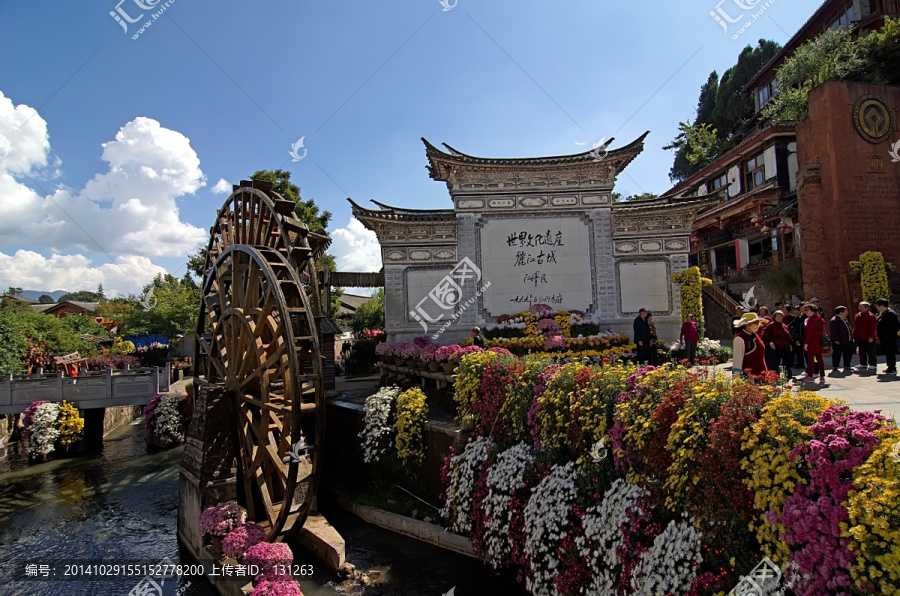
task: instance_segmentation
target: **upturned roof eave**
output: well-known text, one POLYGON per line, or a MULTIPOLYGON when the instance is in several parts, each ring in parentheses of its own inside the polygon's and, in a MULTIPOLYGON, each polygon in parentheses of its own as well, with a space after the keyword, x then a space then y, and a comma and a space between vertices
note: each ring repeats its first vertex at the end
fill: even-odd
MULTIPOLYGON (((512 158, 488 158, 473 156, 462 152, 449 145, 444 144, 448 151, 441 150, 423 137, 422 140, 426 148, 426 154, 433 168, 438 160, 461 165, 476 166, 552 167, 563 165, 573 165, 595 161, 596 155, 593 148, 582 153, 566 155, 538 157, 512 158)), ((626 158, 623 168, 643 150, 643 142, 649 134, 649 130, 627 145, 616 149, 607 151, 605 157, 602 161, 618 158, 626 158)), ((610 142, 615 139, 611 137, 610 142)))

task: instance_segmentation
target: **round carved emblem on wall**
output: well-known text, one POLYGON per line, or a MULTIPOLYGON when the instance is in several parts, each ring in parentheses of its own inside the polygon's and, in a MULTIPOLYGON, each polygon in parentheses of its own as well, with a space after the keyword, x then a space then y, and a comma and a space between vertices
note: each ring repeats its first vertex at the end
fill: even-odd
POLYGON ((869 142, 875 144, 880 143, 888 139, 894 127, 894 121, 893 114, 889 106, 882 100, 875 96, 863 96, 857 100, 854 106, 853 114, 855 127, 860 135, 869 142))

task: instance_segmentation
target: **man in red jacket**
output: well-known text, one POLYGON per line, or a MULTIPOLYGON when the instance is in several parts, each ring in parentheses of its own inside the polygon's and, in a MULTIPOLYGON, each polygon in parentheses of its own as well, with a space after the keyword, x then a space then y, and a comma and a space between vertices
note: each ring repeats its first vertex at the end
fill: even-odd
POLYGON ((857 368, 860 372, 868 369, 875 370, 877 365, 876 354, 876 340, 877 318, 871 311, 871 305, 864 301, 859 303, 859 312, 855 316, 853 331, 853 336, 859 351, 859 355, 860 363, 857 368))

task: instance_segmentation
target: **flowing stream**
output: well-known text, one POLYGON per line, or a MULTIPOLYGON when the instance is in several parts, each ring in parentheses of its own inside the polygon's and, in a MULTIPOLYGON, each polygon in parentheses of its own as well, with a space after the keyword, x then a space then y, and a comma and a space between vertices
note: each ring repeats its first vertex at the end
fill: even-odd
MULTIPOLYGON (((185 565, 195 563, 185 554, 179 552, 176 535, 178 496, 178 466, 182 448, 148 453, 142 423, 133 423, 106 437, 102 454, 29 465, 19 444, 0 465, 0 596, 128 596, 142 579, 108 581, 69 581, 23 580, 25 561, 54 563, 58 566, 85 560, 138 561, 152 565, 167 559, 185 565)), ((369 525, 352 515, 336 510, 325 510, 326 516, 347 541, 347 559, 362 570, 378 570, 382 579, 373 586, 348 592, 357 594, 442 596, 455 587, 455 596, 483 594, 515 595, 523 593, 508 574, 499 575, 473 559, 447 552, 369 525)), ((314 564, 312 581, 300 581, 305 596, 345 593, 335 577, 295 546, 296 564, 314 564)), ((212 596, 219 593, 203 578, 167 579, 161 586, 163 596, 212 596)), ((159 591, 149 591, 147 596, 160 596, 159 591)))

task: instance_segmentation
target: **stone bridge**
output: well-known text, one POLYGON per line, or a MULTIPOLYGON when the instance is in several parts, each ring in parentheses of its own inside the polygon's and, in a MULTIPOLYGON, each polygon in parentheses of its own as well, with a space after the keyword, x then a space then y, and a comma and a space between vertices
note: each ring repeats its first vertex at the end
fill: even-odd
POLYGON ((0 382, 0 415, 22 413, 32 402, 42 400, 53 402, 68 401, 81 410, 104 409, 110 407, 146 405, 153 396, 168 390, 170 382, 170 364, 160 367, 110 371, 84 371, 76 377, 65 377, 55 373, 16 377, 8 376, 0 382))

